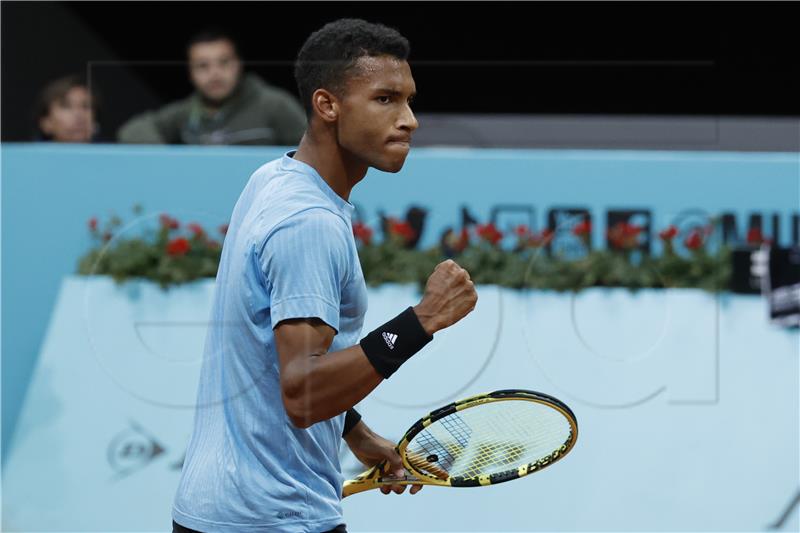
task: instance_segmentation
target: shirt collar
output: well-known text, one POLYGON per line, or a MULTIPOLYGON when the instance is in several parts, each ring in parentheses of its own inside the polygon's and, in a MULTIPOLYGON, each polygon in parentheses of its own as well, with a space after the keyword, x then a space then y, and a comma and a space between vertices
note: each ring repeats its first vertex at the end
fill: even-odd
POLYGON ((294 159, 296 150, 291 150, 283 156, 281 164, 283 170, 296 171, 312 177, 314 181, 322 191, 339 209, 344 214, 350 219, 355 209, 355 206, 338 195, 313 167, 301 161, 294 159))

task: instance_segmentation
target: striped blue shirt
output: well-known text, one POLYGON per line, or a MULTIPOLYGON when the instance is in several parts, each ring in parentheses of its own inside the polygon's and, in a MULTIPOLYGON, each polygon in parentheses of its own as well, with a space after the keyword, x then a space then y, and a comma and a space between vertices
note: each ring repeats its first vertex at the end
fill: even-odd
POLYGON ((272 329, 285 318, 318 317, 337 331, 330 352, 358 344, 368 301, 351 225, 353 205, 338 196, 312 167, 293 159, 292 151, 258 169, 251 177, 233 211, 216 280, 212 315, 206 339, 193 429, 173 507, 173 520, 186 527, 206 532, 251 532, 320 533, 343 523, 340 501, 342 478, 338 457, 344 414, 300 430, 289 421, 281 399, 278 358, 272 329))

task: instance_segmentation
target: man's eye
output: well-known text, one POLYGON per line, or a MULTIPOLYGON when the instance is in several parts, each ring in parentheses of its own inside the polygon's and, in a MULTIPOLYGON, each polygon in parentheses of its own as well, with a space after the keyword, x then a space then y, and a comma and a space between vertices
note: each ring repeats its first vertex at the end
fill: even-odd
POLYGON ((389 96, 380 96, 376 99, 380 102, 385 104, 390 103, 391 100, 389 96))

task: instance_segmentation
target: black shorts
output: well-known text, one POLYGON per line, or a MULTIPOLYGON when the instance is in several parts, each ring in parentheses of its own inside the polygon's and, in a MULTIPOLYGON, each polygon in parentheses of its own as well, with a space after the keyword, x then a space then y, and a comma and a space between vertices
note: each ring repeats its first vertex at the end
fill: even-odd
MULTIPOLYGON (((173 521, 172 523, 173 527, 172 532, 175 533, 201 533, 201 532, 187 528, 173 521)), ((345 524, 341 524, 333 529, 322 533, 347 533, 345 524)))

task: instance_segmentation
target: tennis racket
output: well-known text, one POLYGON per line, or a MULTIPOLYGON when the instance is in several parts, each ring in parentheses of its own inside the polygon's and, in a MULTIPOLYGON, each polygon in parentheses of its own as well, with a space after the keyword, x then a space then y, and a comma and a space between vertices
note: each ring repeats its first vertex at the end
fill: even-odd
POLYGON ((387 485, 404 485, 413 484, 458 487, 475 487, 497 484, 519 478, 540 470, 564 457, 574 446, 578 433, 577 421, 569 407, 555 398, 541 393, 523 390, 500 390, 454 402, 432 412, 412 425, 396 447, 408 475, 401 478, 391 477, 386 471, 386 461, 381 462, 353 479, 344 482, 342 497, 387 485))

